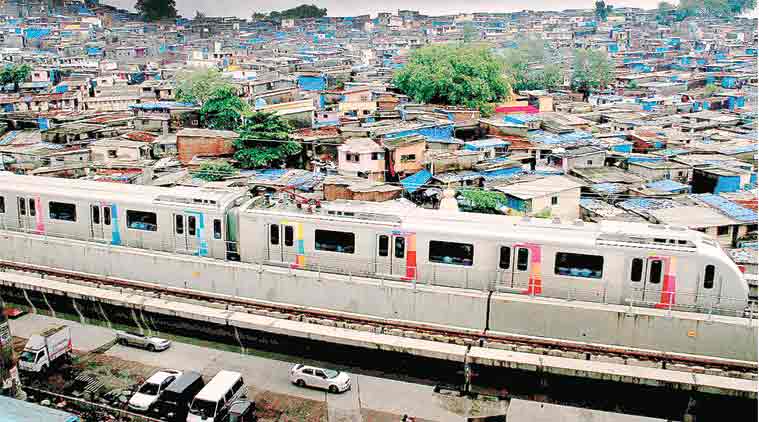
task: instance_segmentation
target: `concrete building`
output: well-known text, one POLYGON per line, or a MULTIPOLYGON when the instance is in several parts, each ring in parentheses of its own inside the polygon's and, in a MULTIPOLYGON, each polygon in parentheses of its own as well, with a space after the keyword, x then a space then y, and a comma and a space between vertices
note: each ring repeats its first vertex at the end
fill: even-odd
POLYGON ((354 176, 375 181, 385 181, 385 175, 386 166, 385 155, 385 149, 373 140, 369 138, 354 138, 344 141, 346 142, 338 147, 338 170, 341 175, 354 176))
POLYGON ((513 213, 518 214, 549 216, 569 220, 579 219, 580 212, 579 206, 580 200, 580 190, 583 185, 569 178, 562 176, 549 176, 541 179, 494 188, 507 196, 507 210, 513 213))

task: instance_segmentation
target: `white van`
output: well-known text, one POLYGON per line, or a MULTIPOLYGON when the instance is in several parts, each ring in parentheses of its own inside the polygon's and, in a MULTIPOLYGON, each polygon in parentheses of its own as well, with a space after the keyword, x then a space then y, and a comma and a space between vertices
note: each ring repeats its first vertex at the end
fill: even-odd
POLYGON ((246 388, 241 374, 237 372, 222 370, 201 390, 198 393, 192 401, 186 421, 189 422, 218 422, 223 421, 229 411, 229 407, 233 402, 246 395, 246 388))

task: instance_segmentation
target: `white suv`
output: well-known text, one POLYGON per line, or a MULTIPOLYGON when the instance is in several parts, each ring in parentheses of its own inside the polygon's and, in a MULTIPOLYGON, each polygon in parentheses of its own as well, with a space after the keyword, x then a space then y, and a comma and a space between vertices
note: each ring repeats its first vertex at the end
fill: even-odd
POLYGON ((166 388, 183 373, 175 370, 159 370, 146 380, 129 400, 128 405, 129 409, 139 412, 148 412, 155 403, 166 388))
POLYGON ((332 393, 344 392, 351 388, 351 380, 349 374, 335 370, 321 368, 297 364, 290 369, 290 381, 295 384, 301 387, 307 386, 325 389, 332 393))

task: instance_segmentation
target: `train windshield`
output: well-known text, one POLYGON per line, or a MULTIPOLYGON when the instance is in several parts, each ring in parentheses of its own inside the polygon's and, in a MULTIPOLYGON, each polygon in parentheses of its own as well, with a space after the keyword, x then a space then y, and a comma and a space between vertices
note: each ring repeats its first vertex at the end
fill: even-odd
POLYGON ((140 387, 140 388, 138 392, 142 394, 154 396, 158 394, 159 388, 159 384, 147 383, 140 387))
POLYGON ((209 418, 214 416, 216 408, 217 403, 211 401, 195 399, 192 403, 189 412, 194 415, 200 416, 203 418, 209 418))
POLYGON ((19 359, 22 361, 29 363, 33 363, 35 362, 37 357, 37 353, 32 352, 28 351, 24 351, 20 354, 19 359))

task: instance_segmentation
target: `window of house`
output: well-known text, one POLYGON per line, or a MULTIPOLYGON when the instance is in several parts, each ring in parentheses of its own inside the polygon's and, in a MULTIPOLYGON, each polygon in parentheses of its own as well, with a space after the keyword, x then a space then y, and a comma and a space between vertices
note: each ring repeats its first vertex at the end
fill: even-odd
POLYGON ((394 254, 396 258, 404 258, 405 256, 405 238, 401 237, 395 237, 394 246, 395 252, 394 254))
POLYGON ((633 258, 631 265, 631 269, 630 280, 633 282, 639 282, 642 280, 643 268, 643 260, 639 258, 633 258))
POLYGON ((504 269, 509 269, 510 267, 511 255, 511 248, 509 247, 500 247, 499 268, 504 269))
POLYGON ((710 289, 714 287, 715 271, 715 266, 713 265, 707 265, 705 266, 704 275, 704 288, 706 289, 710 289))
POLYGON ((551 205, 557 205, 558 203, 558 196, 555 196, 551 197, 551 205))
POLYGON ((587 165, 592 165, 593 163, 593 161, 591 160, 587 160, 587 165))
POLYGON ((721 226, 717 227, 717 235, 720 236, 728 235, 730 230, 730 227, 728 226, 721 226))
POLYGON ((175 218, 175 230, 176 234, 184 234, 184 216, 180 215, 176 215, 175 218))
POLYGON ((217 240, 222 238, 222 224, 220 219, 214 219, 213 224, 214 239, 218 239, 217 240))
POLYGON ((389 237, 385 235, 380 235, 378 241, 378 255, 381 257, 387 257, 389 254, 389 237))
POLYGON ((555 267, 555 274, 559 275, 601 279, 603 272, 603 256, 559 252, 556 254, 555 267))
POLYGON ((108 151, 107 149, 107 154, 108 158, 117 158, 117 150, 115 150, 109 149, 108 151))
POLYGON ((294 242, 294 230, 292 226, 285 226, 284 231, 286 232, 284 233, 285 241, 284 239, 285 246, 293 246, 294 242))
POLYGON ((277 225, 270 225, 270 244, 273 245, 278 245, 279 243, 279 226, 277 225))
POLYGON ((327 230, 315 230, 315 250, 354 254, 355 249, 355 233, 343 232, 327 230))
POLYGON ((148 212, 132 210, 126 210, 127 228, 146 231, 157 231, 157 214, 152 212, 148 212))
MULTIPOLYGON (((58 220, 76 222, 76 208, 75 204, 57 202, 51 201, 49 204, 49 218, 58 220)), ((31 207, 31 200, 30 202, 30 209, 31 207)))
POLYGON ((473 264, 473 257, 474 249, 472 244, 468 244, 452 242, 436 241, 429 241, 429 262, 457 265, 470 266, 473 264))
POLYGON ((406 155, 401 155, 401 162, 407 162, 416 160, 416 158, 415 154, 408 154, 406 155))
POLYGON ((377 160, 384 160, 384 153, 380 152, 373 152, 375 153, 371 153, 371 159, 376 161, 377 160))

